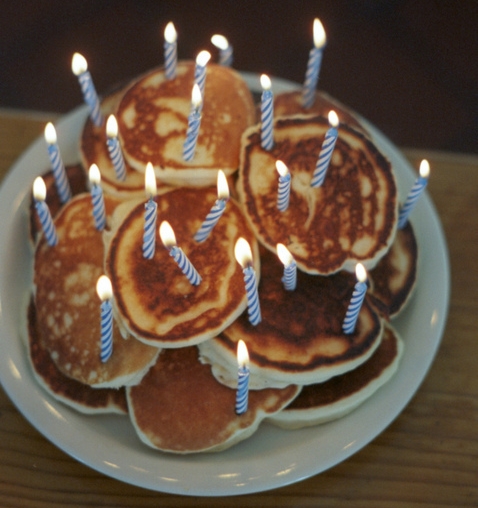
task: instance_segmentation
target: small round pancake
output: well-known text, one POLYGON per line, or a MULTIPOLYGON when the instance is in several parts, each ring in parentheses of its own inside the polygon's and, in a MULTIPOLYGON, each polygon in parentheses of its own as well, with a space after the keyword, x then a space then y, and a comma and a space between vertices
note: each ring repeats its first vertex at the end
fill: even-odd
MULTIPOLYGON (((38 329, 42 341, 60 371, 64 374, 83 383, 99 388, 116 388, 124 385, 137 383, 157 357, 159 350, 141 343, 133 338, 124 340, 114 323, 113 354, 105 364, 100 361, 100 301, 96 291, 96 283, 103 270, 104 249, 101 232, 95 229, 92 214, 91 198, 89 194, 81 194, 69 201, 54 220, 59 243, 51 248, 42 236, 38 242, 34 260, 34 279, 38 329)), ((119 201, 105 195, 106 212, 109 216, 119 201)))
POLYGON ((272 389, 249 392, 248 409, 244 414, 238 416, 235 412, 236 390, 228 388, 217 382, 211 373, 210 367, 201 363, 198 359, 198 352, 196 346, 171 350, 163 350, 156 364, 150 370, 139 385, 127 389, 127 397, 130 417, 140 438, 145 444, 163 451, 182 454, 223 450, 247 438, 254 433, 264 418, 281 410, 299 393, 300 387, 290 386, 282 390, 272 389))
POLYGON ((324 383, 304 386, 298 397, 282 411, 268 418, 269 422, 286 429, 296 429, 328 422, 342 417, 354 410, 369 398, 382 386, 391 379, 397 370, 403 351, 403 342, 395 331, 390 325, 386 325, 383 338, 379 346, 370 359, 355 369, 340 376, 335 377, 324 383))
POLYGON ((397 188, 394 175, 389 162, 367 138, 346 126, 339 126, 338 137, 329 167, 323 185, 314 189, 310 184, 325 134, 329 127, 322 117, 296 116, 277 119, 274 123, 275 147, 270 151, 265 151, 261 146, 260 128, 256 126, 247 130, 244 134, 237 191, 245 213, 257 238, 268 249, 275 251, 277 243, 284 243, 293 255, 300 269, 309 273, 327 275, 341 270, 354 271, 357 262, 362 262, 367 269, 371 269, 388 250, 395 235, 398 212, 397 188), (275 166, 276 160, 281 160, 288 166, 291 176, 290 204, 283 213, 277 208, 278 176, 275 166))
POLYGON ((395 317, 404 309, 412 294, 416 284, 417 279, 418 245, 410 220, 402 229, 398 229, 396 235, 395 239, 388 253, 384 256, 370 273, 371 283, 371 292, 384 306, 386 317, 391 318, 395 317))
POLYGON ((126 392, 124 388, 115 389, 107 388, 93 388, 66 376, 60 372, 40 339, 36 321, 36 309, 32 298, 28 308, 28 342, 30 363, 35 377, 39 384, 51 395, 58 400, 82 413, 89 414, 118 413, 127 414, 126 392))
POLYGON ((141 78, 128 89, 120 103, 117 113, 119 132, 124 154, 130 165, 143 173, 147 163, 152 162, 158 179, 173 185, 206 186, 215 184, 217 172, 221 168, 227 176, 236 171, 239 165, 240 139, 243 131, 255 122, 255 110, 251 93, 241 76, 230 68, 210 63, 207 66, 201 123, 194 158, 188 162, 183 159, 183 149, 191 106, 191 95, 194 82, 195 63, 191 61, 177 63, 177 77, 173 80, 166 80, 163 69, 156 70, 141 78))
POLYGON ((261 257, 261 281, 259 287, 259 297, 263 321, 256 326, 251 326, 245 313, 216 338, 199 345, 202 359, 213 366, 213 372, 219 380, 229 386, 234 385, 237 366, 236 353, 238 340, 243 339, 250 355, 251 389, 260 389, 266 387, 283 387, 289 384, 306 385, 321 382, 356 368, 371 356, 380 343, 384 323, 366 297, 359 314, 357 325, 353 334, 342 333, 342 325, 353 291, 356 277, 344 271, 329 277, 314 276, 301 272, 297 273, 297 288, 293 291, 286 291, 282 286, 283 265, 270 251, 263 250, 261 257))
POLYGON ((193 239, 216 199, 216 190, 211 188, 178 188, 157 197, 156 247, 153 259, 144 259, 142 251, 145 207, 143 202, 122 205, 114 216, 105 265, 107 273, 111 280, 115 297, 114 302, 117 318, 130 333, 143 342, 161 347, 174 348, 197 344, 214 336, 235 320, 246 307, 247 303, 243 273, 234 256, 234 246, 237 239, 242 236, 248 241, 252 249, 256 271, 259 267, 258 247, 239 206, 233 199, 229 200, 223 214, 205 242, 198 243, 193 239), (178 244, 203 279, 199 285, 192 285, 162 243, 158 233, 159 226, 163 220, 170 222, 178 244))

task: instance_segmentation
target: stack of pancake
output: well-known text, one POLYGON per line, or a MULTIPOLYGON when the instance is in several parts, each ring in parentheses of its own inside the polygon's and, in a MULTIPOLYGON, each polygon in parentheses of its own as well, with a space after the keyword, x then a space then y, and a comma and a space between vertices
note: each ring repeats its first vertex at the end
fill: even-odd
POLYGON ((251 94, 241 76, 230 68, 208 64, 202 118, 195 155, 190 162, 183 161, 182 150, 187 130, 195 63, 179 62, 176 79, 166 80, 163 68, 153 70, 102 101, 103 115, 116 114, 127 177, 120 182, 108 155, 105 128, 87 120, 80 133, 80 161, 85 174, 94 162, 101 169, 107 220, 104 232, 94 228, 91 200, 84 178, 75 188, 75 197, 61 206, 52 185, 48 194, 59 242, 51 248, 39 232, 33 206, 30 212, 34 243, 34 286, 28 309, 28 344, 33 372, 43 387, 57 399, 85 413, 112 412, 127 413, 141 441, 164 452, 185 453, 223 450, 252 435, 263 420, 290 429, 326 422, 346 415, 368 398, 396 372, 404 346, 390 322, 405 306, 416 282, 417 244, 411 224, 397 232, 398 198, 393 168, 376 147, 359 118, 331 97, 319 93, 311 110, 303 110, 296 93, 277 95, 273 147, 269 152, 261 147, 261 132, 251 94), (263 321, 254 326, 249 322, 243 270, 234 257, 234 245, 241 236, 250 243, 263 321), (113 290, 113 354, 105 363, 100 360, 100 301, 95 292, 96 281, 103 272, 109 276, 113 290), (326 115, 332 107, 340 114, 339 136, 323 186, 313 189, 310 182, 328 125, 326 115), (155 249, 152 259, 144 258, 142 248, 147 197, 143 187, 146 163, 152 162, 160 192, 152 198, 156 206, 155 249), (203 243, 193 238, 217 200, 216 180, 219 169, 224 171, 233 187, 222 216, 203 243), (368 288, 354 332, 346 335, 341 328, 356 283, 354 269, 358 261, 368 269, 368 288), (237 415, 235 409, 238 370, 236 348, 242 338, 249 350, 249 407, 245 414, 237 415), (160 240, 158 229, 163 220, 170 222, 175 234, 175 242, 200 275, 200 284, 191 283, 160 240), (283 266, 274 252, 278 242, 287 245, 298 265, 297 288, 291 292, 282 283, 283 266), (274 163, 279 159, 287 163, 291 176, 290 205, 284 213, 277 209, 277 174, 274 163))

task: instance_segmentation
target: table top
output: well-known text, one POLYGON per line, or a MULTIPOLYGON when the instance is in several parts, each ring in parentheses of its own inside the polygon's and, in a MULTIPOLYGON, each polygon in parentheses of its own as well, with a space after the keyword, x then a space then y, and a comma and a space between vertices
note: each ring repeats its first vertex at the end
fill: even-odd
MULTIPOLYGON (((149 491, 111 479, 78 462, 54 446, 26 421, 0 388, 0 505, 29 507, 60 506, 170 507, 187 506, 227 507, 232 506, 295 506, 355 506, 379 507, 420 506, 478 506, 478 377, 475 372, 478 355, 478 270, 476 259, 478 248, 478 229, 475 224, 478 213, 478 156, 418 149, 403 149, 404 153, 416 168, 423 157, 428 159, 433 171, 428 190, 440 216, 448 243, 451 265, 452 284, 449 315, 441 346, 432 368, 415 396, 398 418, 380 435, 367 446, 344 462, 321 474, 289 486, 261 493, 229 498, 191 498, 149 491)), ((54 119, 53 115, 0 110, 0 179, 18 156, 43 131, 46 121, 54 119)))

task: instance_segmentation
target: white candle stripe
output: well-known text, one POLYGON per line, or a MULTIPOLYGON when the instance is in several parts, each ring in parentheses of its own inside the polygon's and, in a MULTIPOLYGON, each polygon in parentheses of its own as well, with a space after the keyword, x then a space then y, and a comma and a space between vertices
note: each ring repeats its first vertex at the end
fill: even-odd
POLYGON ((105 210, 103 193, 102 188, 98 185, 93 185, 91 189, 92 204, 93 212, 93 216, 95 224, 95 228, 100 231, 104 229, 106 222, 106 217, 105 210))
POLYGON ((202 66, 197 64, 196 63, 194 80, 196 84, 198 84, 201 93, 201 97, 204 98, 205 85, 206 77, 206 66, 202 66))
POLYGON ((90 116, 94 124, 99 127, 103 124, 103 117, 100 110, 100 105, 98 97, 95 89, 94 84, 89 71, 83 71, 78 77, 80 85, 84 98, 84 99, 90 110, 90 116))
POLYGON ((143 236, 143 246, 142 244, 143 257, 147 259, 152 259, 155 253, 156 239, 156 231, 157 209, 157 204, 152 198, 145 203, 145 216, 143 236))
POLYGON ((367 289, 367 284, 364 282, 357 282, 354 287, 354 291, 345 317, 343 323, 342 329, 345 334, 350 334, 354 332, 356 324, 359 314, 367 289))
POLYGON ((103 363, 107 361, 111 357, 113 349, 113 322, 112 305, 109 300, 104 300, 101 305, 101 327, 100 358, 103 363))
POLYGON ((243 368, 239 368, 238 375, 238 385, 236 395, 236 399, 235 410, 237 415, 243 414, 247 411, 248 407, 248 392, 249 376, 250 374, 248 369, 245 367, 243 368))
POLYGON ((295 290, 297 282, 297 266, 294 259, 290 265, 284 267, 284 271, 282 279, 281 279, 286 290, 291 291, 295 290))
POLYGON ((290 188, 291 176, 289 172, 286 176, 279 176, 278 197, 277 204, 277 208, 281 211, 286 211, 289 205, 290 193, 290 188))
POLYGON ((124 181, 126 177, 126 167, 124 161, 123 155, 121 149, 118 138, 112 137, 107 139, 107 145, 110 159, 113 164, 116 176, 119 181, 124 181))
POLYGON ((65 167, 62 159, 60 153, 57 143, 53 143, 48 145, 48 152, 55 181, 55 183, 60 199, 61 203, 66 203, 70 199, 72 194, 66 173, 65 167))
POLYGON ((266 150, 270 150, 274 147, 273 132, 273 117, 274 113, 273 102, 273 94, 271 90, 264 90, 262 94, 261 109, 261 143, 262 147, 266 150))
POLYGON ((255 273, 253 267, 246 267, 243 271, 246 291, 248 302, 248 312, 249 320, 252 325, 256 325, 262 321, 260 305, 258 296, 257 283, 255 273))
POLYGON ((190 161, 193 159, 196 148, 197 140, 200 126, 201 122, 201 116, 199 110, 195 110, 189 115, 188 127, 185 141, 183 147, 183 159, 186 161, 190 161))
POLYGON ((215 226, 224 212, 226 204, 226 201, 222 199, 218 199, 215 203, 206 217, 200 228, 195 235, 194 238, 198 243, 205 241, 208 237, 212 230, 215 226))
POLYGON ((164 44, 165 71, 166 79, 171 80, 176 78, 177 56, 177 42, 169 42, 165 41, 164 44))
POLYGON ((198 272, 184 253, 181 248, 174 246, 170 249, 170 254, 174 259, 178 265, 181 270, 188 279, 192 285, 199 285, 202 279, 198 272))
POLYGON ((55 226, 54 225, 49 208, 45 202, 40 200, 35 200, 35 205, 40 222, 47 242, 50 246, 54 246, 58 243, 58 239, 55 226))
POLYGON ((233 60, 233 50, 232 46, 229 45, 226 49, 221 49, 219 53, 219 61, 218 63, 223 66, 230 67, 232 66, 233 60))
POLYGON ((325 179, 326 173, 330 163, 333 153, 338 135, 338 131, 334 128, 330 128, 326 133, 312 178, 311 185, 313 187, 318 187, 322 185, 325 179))
POLYGON ((416 181, 409 194, 404 204, 400 210, 398 222, 398 229, 402 229, 406 224, 408 220, 409 216, 426 187, 428 182, 428 178, 419 177, 416 181))
POLYGON ((309 109, 313 105, 319 76, 323 52, 323 48, 312 48, 309 53, 309 59, 304 82, 302 99, 303 107, 309 109))

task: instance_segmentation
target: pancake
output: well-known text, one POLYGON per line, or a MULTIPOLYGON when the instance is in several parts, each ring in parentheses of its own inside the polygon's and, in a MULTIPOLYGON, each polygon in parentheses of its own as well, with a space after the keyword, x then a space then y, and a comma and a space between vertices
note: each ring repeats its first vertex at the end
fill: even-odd
POLYGON ((158 205, 157 212, 156 247, 153 259, 144 259, 142 252, 142 243, 145 211, 144 202, 125 204, 118 209, 113 218, 113 228, 108 241, 109 246, 105 264, 107 273, 111 280, 115 297, 114 304, 117 318, 130 333, 143 342, 161 347, 174 348, 197 344, 214 336, 234 321, 247 306, 247 300, 242 270, 234 257, 234 244, 241 235, 250 243, 257 272, 259 268, 258 246, 238 205, 232 198, 228 201, 225 211, 205 242, 197 243, 193 238, 216 200, 216 189, 201 189, 177 188, 156 199, 158 205), (157 230, 164 219, 171 224, 179 246, 202 277, 200 285, 192 285, 180 269, 160 240, 157 230))
MULTIPOLYGON (((99 388, 116 388, 124 385, 137 383, 157 357, 159 350, 145 345, 133 339, 124 340, 114 324, 113 351, 112 357, 103 364, 100 359, 100 301, 96 293, 96 283, 103 270, 104 249, 101 232, 95 229, 92 214, 91 198, 89 194, 81 194, 69 201, 54 220, 59 242, 55 247, 49 247, 42 235, 35 251, 34 266, 35 301, 39 334, 42 341, 59 370, 65 375, 83 383, 99 388)), ((118 201, 105 195, 105 206, 107 215, 111 214, 118 201)))
POLYGON ((37 326, 35 305, 32 298, 28 308, 28 342, 29 358, 33 373, 38 383, 51 395, 58 400, 82 413, 89 414, 115 413, 126 414, 127 410, 126 396, 124 388, 115 389, 103 388, 96 389, 68 377, 61 373, 52 360, 49 353, 40 339, 37 326))
MULTIPOLYGON (((116 196, 123 198, 143 197, 145 192, 144 175, 135 171, 125 160, 126 176, 123 182, 117 178, 113 164, 109 155, 105 125, 99 127, 95 125, 89 115, 82 130, 80 141, 80 154, 82 163, 86 173, 94 162, 101 170, 102 184, 104 191, 116 196)), ((119 91, 103 99, 101 103, 101 111, 106 119, 110 114, 115 114, 118 105, 123 95, 123 91, 119 91)))
POLYGON ((239 416, 235 414, 235 404, 236 390, 228 388, 218 383, 213 377, 209 366, 201 364, 198 360, 198 352, 196 346, 172 350, 163 350, 156 364, 150 370, 139 385, 127 389, 127 397, 130 417, 140 438, 145 444, 163 451, 181 454, 223 450, 245 439, 254 433, 264 418, 281 410, 299 393, 300 387, 290 386, 282 390, 269 389, 249 392, 248 409, 245 413, 239 416))
POLYGON ((339 101, 323 91, 317 91, 314 102, 311 107, 306 109, 302 105, 302 91, 292 91, 274 95, 274 115, 277 117, 283 116, 304 115, 309 115, 320 116, 327 119, 330 110, 334 110, 337 114, 341 124, 345 124, 359 131, 363 134, 369 136, 368 132, 357 114, 352 111, 346 106, 339 101))
POLYGON ((199 345, 202 360, 212 365, 214 373, 218 380, 229 386, 234 385, 237 366, 236 353, 238 340, 243 339, 247 346, 250 358, 250 389, 261 389, 268 386, 281 388, 289 384, 306 385, 321 382, 354 369, 367 360, 378 346, 382 337, 383 323, 367 296, 360 311, 356 328, 352 334, 343 334, 342 325, 356 280, 352 274, 342 272, 328 277, 314 276, 298 271, 297 276, 297 288, 293 291, 286 291, 282 284, 283 266, 272 253, 263 249, 261 257, 261 281, 259 287, 259 297, 263 321, 256 326, 251 326, 245 313, 219 336, 199 345))
POLYGON ((340 418, 354 410, 369 398, 394 375, 397 370, 403 350, 403 342, 390 325, 386 325, 383 338, 379 346, 370 359, 356 369, 340 376, 335 377, 324 383, 304 386, 299 396, 282 411, 266 419, 271 423, 285 429, 297 429, 309 426, 320 424, 340 418))
MULTIPOLYGON (((64 166, 73 196, 87 191, 87 182, 86 175, 80 164, 64 166)), ((50 170, 42 175, 46 188, 46 202, 53 217, 57 214, 63 205, 59 197, 54 179, 53 172, 50 170)), ((35 208, 34 200, 32 194, 30 204, 30 220, 29 224, 30 230, 30 238, 35 242, 38 232, 42 230, 35 208)))
POLYGON ((416 285, 417 275, 418 245, 410 220, 403 228, 397 230, 396 236, 391 248, 387 254, 382 258, 374 269, 370 272, 372 295, 379 300, 379 306, 388 318, 396 317, 406 305, 410 298, 416 285))
POLYGON ((395 178, 389 162, 366 137, 346 126, 340 126, 334 152, 323 185, 314 189, 310 184, 324 136, 329 127, 322 117, 297 116, 277 119, 274 123, 275 147, 269 151, 262 150, 261 144, 260 127, 256 126, 247 130, 244 134, 237 191, 245 213, 256 236, 265 247, 275 252, 276 243, 283 243, 289 248, 300 269, 309 273, 326 275, 342 270, 353 271, 357 262, 361 262, 367 269, 371 269, 388 250, 394 238, 398 214, 398 199, 395 178), (277 209, 278 176, 275 167, 276 160, 281 160, 288 166, 291 176, 290 205, 283 213, 277 209))
POLYGON ((173 185, 206 186, 215 184, 217 172, 221 168, 227 176, 236 171, 239 165, 240 141, 243 130, 255 122, 255 110, 251 93, 241 76, 230 68, 211 63, 207 64, 205 91, 203 99, 202 117, 194 158, 189 162, 184 161, 182 154, 191 106, 191 94, 194 81, 195 62, 178 62, 175 80, 165 80, 164 69, 156 70, 140 79, 128 89, 118 107, 117 118, 124 156, 132 167, 143 173, 148 162, 153 164, 157 177, 162 181, 173 185))

